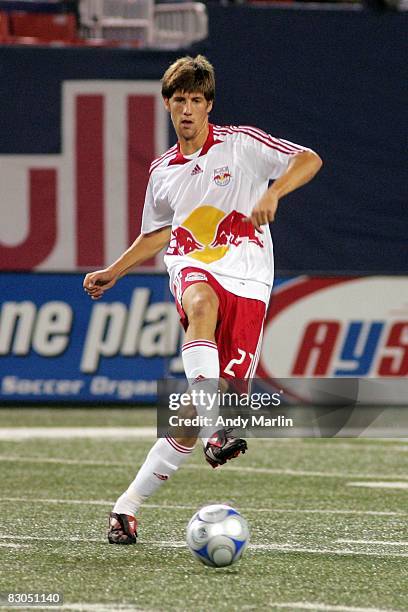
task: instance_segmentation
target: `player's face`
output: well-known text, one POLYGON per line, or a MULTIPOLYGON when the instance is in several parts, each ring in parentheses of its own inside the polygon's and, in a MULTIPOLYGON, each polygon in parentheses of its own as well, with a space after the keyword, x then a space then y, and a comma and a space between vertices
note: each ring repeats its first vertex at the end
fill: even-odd
POLYGON ((170 113, 175 130, 179 139, 186 141, 193 141, 200 138, 201 135, 207 136, 208 120, 208 115, 212 108, 212 101, 207 101, 203 94, 199 92, 186 93, 186 92, 176 91, 170 99, 164 99, 165 106, 170 113))

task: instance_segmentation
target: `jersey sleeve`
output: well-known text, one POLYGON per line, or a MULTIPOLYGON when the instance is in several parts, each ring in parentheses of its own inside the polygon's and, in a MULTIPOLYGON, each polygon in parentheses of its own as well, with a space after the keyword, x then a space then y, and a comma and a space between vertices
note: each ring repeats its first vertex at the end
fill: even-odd
POLYGON ((142 217, 141 232, 143 234, 147 234, 165 227, 173 225, 172 224, 174 212, 170 206, 167 200, 160 192, 160 188, 153 179, 153 173, 149 179, 146 191, 143 213, 142 217))
POLYGON ((286 170, 292 158, 297 154, 304 151, 311 151, 307 148, 286 140, 276 138, 260 130, 253 128, 243 128, 242 155, 244 159, 245 167, 255 176, 263 180, 275 179, 280 177, 286 170))

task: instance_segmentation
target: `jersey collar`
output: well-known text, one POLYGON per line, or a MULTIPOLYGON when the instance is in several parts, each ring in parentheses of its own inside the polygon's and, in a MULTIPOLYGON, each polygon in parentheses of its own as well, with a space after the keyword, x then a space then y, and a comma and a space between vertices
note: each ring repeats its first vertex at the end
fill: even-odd
MULTIPOLYGON (((213 131, 213 124, 209 124, 209 133, 200 153, 196 159, 205 155, 209 151, 211 147, 222 142, 223 141, 215 139, 213 131)), ((170 161, 168 165, 179 165, 187 163, 194 160, 185 158, 180 149, 180 144, 178 141, 177 146, 177 152, 175 157, 170 161)))

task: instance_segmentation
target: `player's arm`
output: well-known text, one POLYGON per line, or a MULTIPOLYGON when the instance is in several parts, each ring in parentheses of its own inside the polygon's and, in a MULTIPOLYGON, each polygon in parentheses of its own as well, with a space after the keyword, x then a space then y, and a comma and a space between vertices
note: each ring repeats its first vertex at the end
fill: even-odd
POLYGON ((158 253, 169 243, 171 232, 171 227, 165 227, 148 234, 140 234, 129 248, 113 263, 105 269, 89 273, 85 277, 83 284, 84 289, 92 299, 98 299, 103 296, 104 292, 114 286, 118 279, 122 277, 133 268, 140 265, 147 260, 153 257, 158 253))
POLYGON ((261 226, 273 222, 280 198, 295 190, 310 181, 317 173, 320 169, 323 163, 320 157, 312 151, 308 150, 299 153, 294 156, 290 162, 285 172, 278 178, 274 182, 255 206, 251 212, 250 220, 257 230, 262 231, 261 226))

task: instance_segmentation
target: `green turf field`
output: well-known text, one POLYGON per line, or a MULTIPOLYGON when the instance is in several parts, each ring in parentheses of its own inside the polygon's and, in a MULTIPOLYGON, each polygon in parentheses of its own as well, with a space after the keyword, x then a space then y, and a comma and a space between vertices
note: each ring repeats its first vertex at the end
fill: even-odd
MULTIPOLYGON (((100 612, 146 610, 175 611, 317 610, 356 612, 371 610, 408 610, 408 440, 249 440, 249 453, 218 470, 212 470, 204 461, 200 449, 140 512, 140 537, 137 546, 123 547, 109 545, 105 538, 107 518, 112 503, 126 487, 150 447, 152 439, 101 438, 0 440, 1 506, 0 554, 1 558, 0 591, 56 591, 64 593, 64 609, 100 612), (229 501, 246 516, 251 528, 251 545, 240 562, 227 569, 208 569, 193 558, 184 543, 186 523, 198 506, 215 501, 229 501), (371 488, 350 483, 393 483, 397 488, 371 488)), ((45 411, 0 410, 0 428, 54 426, 131 427, 152 426, 155 419, 151 412, 97 410, 45 411)))

